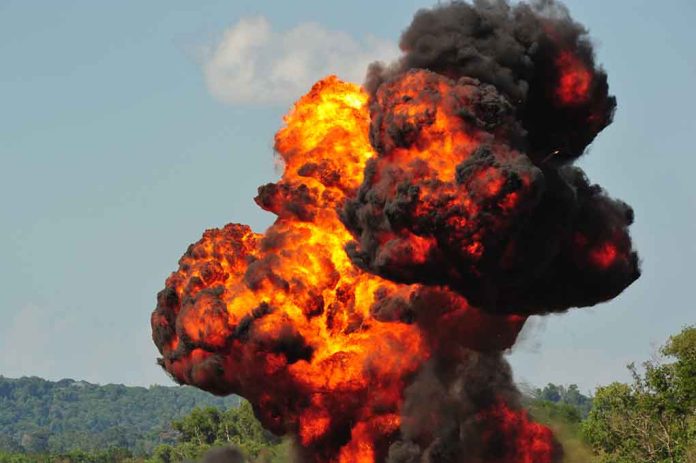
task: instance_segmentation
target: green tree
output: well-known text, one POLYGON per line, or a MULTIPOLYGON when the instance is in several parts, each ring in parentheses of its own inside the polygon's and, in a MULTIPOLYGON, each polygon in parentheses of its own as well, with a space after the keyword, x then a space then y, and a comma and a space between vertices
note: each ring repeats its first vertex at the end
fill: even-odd
POLYGON ((172 422, 172 428, 178 432, 177 444, 161 445, 155 449, 151 461, 157 463, 174 463, 183 461, 200 459, 207 452, 214 448, 230 446, 238 448, 255 461, 264 461, 274 462, 287 453, 287 446, 280 439, 264 429, 254 415, 252 407, 248 402, 244 401, 240 406, 223 411, 211 407, 194 409, 190 414, 172 422))
POLYGON ((535 394, 539 399, 555 403, 559 402, 561 399, 561 390, 562 386, 558 386, 554 384, 550 383, 543 389, 537 389, 536 394, 535 394))
POLYGON ((644 371, 642 375, 634 365, 628 365, 634 379, 631 384, 614 383, 597 390, 590 413, 582 428, 584 437, 605 463, 632 463, 636 462, 657 463, 696 463, 696 327, 690 326, 671 338, 661 350, 665 358, 661 361, 650 361, 643 363, 644 371))
POLYGON ((211 407, 204 408, 196 408, 188 415, 179 420, 174 420, 171 426, 181 434, 180 442, 192 442, 199 445, 208 445, 213 443, 217 440, 222 414, 221 410, 211 407))
POLYGON ((581 417, 586 417, 591 407, 592 399, 582 394, 577 385, 573 384, 566 386, 549 383, 544 389, 536 389, 533 393, 534 398, 558 404, 566 404, 576 408, 581 417))

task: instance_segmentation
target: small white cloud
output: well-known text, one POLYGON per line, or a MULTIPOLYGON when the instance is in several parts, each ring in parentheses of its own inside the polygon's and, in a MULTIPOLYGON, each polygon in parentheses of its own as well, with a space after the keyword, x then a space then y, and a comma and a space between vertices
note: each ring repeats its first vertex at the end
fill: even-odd
POLYGON ((374 61, 388 61, 397 56, 398 50, 395 44, 372 36, 367 36, 359 40, 344 32, 329 30, 316 23, 304 23, 286 31, 274 31, 268 20, 263 17, 243 18, 224 32, 222 39, 205 55, 204 72, 207 85, 210 91, 216 98, 231 104, 274 104, 291 102, 306 92, 316 80, 330 74, 336 74, 340 79, 362 83, 368 64, 374 61))

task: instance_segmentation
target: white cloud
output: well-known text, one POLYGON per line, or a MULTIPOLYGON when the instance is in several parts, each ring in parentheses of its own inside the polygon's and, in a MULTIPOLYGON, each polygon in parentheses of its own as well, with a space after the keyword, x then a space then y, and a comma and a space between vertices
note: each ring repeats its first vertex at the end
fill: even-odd
POLYGON ((262 16, 242 19, 224 32, 222 39, 206 55, 204 65, 205 80, 210 91, 216 98, 231 104, 265 104, 288 103, 305 93, 315 81, 329 74, 336 74, 340 79, 361 83, 364 78, 367 65, 373 61, 388 61, 397 56, 398 50, 395 44, 372 36, 367 36, 359 40, 344 32, 329 30, 316 23, 303 23, 287 31, 274 31, 268 20, 262 16))

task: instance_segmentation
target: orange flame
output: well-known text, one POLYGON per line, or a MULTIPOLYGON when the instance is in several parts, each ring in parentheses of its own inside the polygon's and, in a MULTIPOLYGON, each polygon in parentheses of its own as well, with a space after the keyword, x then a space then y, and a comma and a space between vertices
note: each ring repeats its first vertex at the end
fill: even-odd
MULTIPOLYGON (((343 250, 352 237, 338 218, 336 208, 360 186, 366 161, 376 155, 368 139, 369 125, 368 96, 360 87, 327 76, 296 103, 276 137, 275 146, 286 165, 280 182, 262 188, 257 203, 279 216, 263 236, 252 232, 248 226, 233 224, 205 232, 201 240, 190 246, 159 296, 158 308, 152 315, 152 325, 165 367, 179 382, 188 383, 220 394, 237 393, 249 399, 262 423, 274 432, 297 434, 300 446, 311 449, 316 462, 345 463, 373 463, 383 457, 384 444, 399 431, 403 390, 410 379, 430 356, 430 344, 418 325, 399 321, 379 321, 370 311, 379 298, 394 297, 409 299, 422 287, 399 285, 356 268, 343 250)), ((462 297, 441 289, 447 295, 450 314, 440 322, 457 327, 458 343, 485 348, 497 343, 510 346, 526 318, 488 315, 469 306, 462 297), (496 327, 499 337, 478 339, 477 327, 496 327)), ((451 130, 449 115, 437 113, 420 149, 396 154, 426 160, 430 145, 452 156, 471 151, 474 141, 464 132, 451 130)), ((429 241, 413 236, 413 259, 421 259, 429 250, 429 241)), ((454 159, 435 159, 440 176, 453 177, 454 159)), ((501 186, 492 178, 489 194, 495 195, 501 186)), ((404 117, 412 117, 414 109, 404 105, 404 117)), ((519 458, 505 461, 525 463, 530 460, 519 458)), ((512 207, 513 197, 505 201, 512 207)))

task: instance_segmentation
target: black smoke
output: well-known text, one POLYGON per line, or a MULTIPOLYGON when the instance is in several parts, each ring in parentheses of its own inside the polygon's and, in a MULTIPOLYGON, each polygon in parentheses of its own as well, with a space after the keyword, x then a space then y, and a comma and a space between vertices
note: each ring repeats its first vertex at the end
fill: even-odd
POLYGON ((615 297, 640 276, 638 256, 633 249, 628 229, 633 221, 633 210, 625 203, 610 197, 572 162, 611 120, 616 100, 609 95, 605 71, 595 66, 593 51, 585 29, 570 18, 564 7, 552 1, 512 6, 502 1, 476 1, 474 5, 458 2, 418 12, 400 41, 404 56, 389 66, 375 64, 370 68, 367 84, 371 92, 371 141, 379 155, 368 163, 363 183, 355 196, 344 204, 341 218, 357 239, 346 248, 356 266, 400 282, 447 286, 484 310, 499 313, 538 314, 597 304, 615 297), (428 160, 403 160, 398 150, 422 148, 424 134, 434 126, 437 113, 457 120, 455 129, 476 140, 477 146, 471 153, 463 149, 451 178, 441 178, 434 166, 440 153, 434 148, 428 160), (558 100, 563 73, 579 73, 580 89, 570 86, 568 100, 558 100), (414 251, 414 242, 425 243, 425 258, 414 251), (488 188, 493 180, 501 183, 496 191, 488 188), (567 59, 575 63, 573 69, 564 69, 567 59), (402 109, 412 104, 412 112, 402 109))
POLYGON ((374 95, 383 83, 397 78, 409 69, 426 69, 455 80, 463 76, 471 77, 492 85, 516 108, 517 116, 527 133, 527 153, 534 161, 541 161, 557 151, 552 157, 554 163, 571 160, 581 155, 586 147, 602 129, 611 123, 616 105, 616 99, 608 94, 607 76, 603 69, 595 65, 594 51, 586 29, 571 18, 565 6, 553 0, 542 0, 529 3, 522 2, 513 6, 504 0, 476 0, 472 4, 457 1, 417 12, 410 26, 403 32, 400 42, 403 57, 389 65, 374 63, 369 69, 366 84, 367 89, 374 95), (559 79, 558 59, 563 52, 570 52, 588 69, 593 72, 587 100, 570 106, 559 104, 553 82, 559 79))

